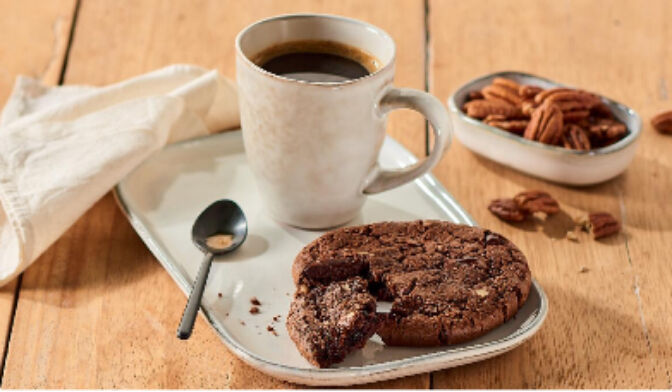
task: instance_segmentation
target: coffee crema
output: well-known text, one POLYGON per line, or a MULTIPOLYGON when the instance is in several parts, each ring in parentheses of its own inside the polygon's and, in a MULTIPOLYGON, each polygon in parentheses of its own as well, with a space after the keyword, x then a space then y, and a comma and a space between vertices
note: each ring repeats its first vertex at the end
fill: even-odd
POLYGON ((374 56, 361 49, 345 44, 333 41, 319 40, 301 40, 287 42, 274 45, 265 49, 253 57, 252 61, 258 66, 271 73, 292 79, 310 82, 342 82, 360 78, 378 71, 381 67, 381 62, 374 56))

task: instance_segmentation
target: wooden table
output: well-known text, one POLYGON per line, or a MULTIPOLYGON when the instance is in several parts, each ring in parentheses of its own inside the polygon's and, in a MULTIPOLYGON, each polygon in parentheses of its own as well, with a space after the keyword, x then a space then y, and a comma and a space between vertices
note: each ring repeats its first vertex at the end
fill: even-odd
MULTIPOLYGON (((537 180, 471 154, 456 140, 434 173, 479 223, 512 238, 528 256, 533 274, 549 294, 550 310, 546 323, 533 339, 510 353, 473 365, 381 383, 375 387, 439 388, 538 387, 549 388, 672 387, 672 137, 660 135, 651 128, 647 120, 658 111, 672 108, 672 5, 668 0, 629 2, 574 0, 521 1, 397 0, 356 1, 264 0, 224 1, 0 0, 0 102, 5 102, 16 74, 30 75, 51 84, 107 84, 172 63, 185 62, 217 69, 232 78, 234 71, 233 40, 236 33, 252 21, 275 14, 304 11, 341 14, 371 22, 387 30, 398 43, 397 85, 429 90, 443 101, 464 81, 497 70, 522 70, 595 91, 632 106, 646 120, 637 156, 625 174, 604 184, 585 188, 568 188, 537 180), (559 199, 566 214, 540 225, 514 226, 499 221, 485 209, 489 199, 533 188, 545 189, 559 199), (583 236, 578 244, 562 238, 570 215, 605 209, 624 221, 624 233, 598 242, 583 236)), ((201 317, 191 340, 182 343, 173 336, 186 299, 125 220, 110 194, 104 197, 18 279, 0 290, 0 335, 4 338, 2 387, 60 387, 189 388, 292 387, 244 365, 227 350, 201 317)), ((424 123, 418 114, 394 113, 389 132, 417 155, 424 154, 424 123)))

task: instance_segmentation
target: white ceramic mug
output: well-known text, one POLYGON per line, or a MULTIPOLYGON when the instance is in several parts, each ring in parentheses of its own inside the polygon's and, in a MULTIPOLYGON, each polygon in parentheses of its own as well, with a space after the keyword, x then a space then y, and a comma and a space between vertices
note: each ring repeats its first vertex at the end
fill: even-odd
POLYGON ((281 222, 298 227, 314 229, 338 226, 354 218, 364 203, 367 195, 384 191, 411 181, 429 171, 438 161, 450 141, 451 129, 448 115, 442 104, 434 97, 422 91, 393 87, 395 48, 392 38, 381 29, 360 21, 332 15, 297 14, 278 16, 256 22, 240 32, 236 39, 236 60, 242 130, 247 157, 262 197, 272 217, 281 222), (250 59, 265 49, 277 44, 303 40, 324 40, 347 44, 376 57, 381 63, 377 71, 361 78, 338 82, 309 82, 292 79, 271 73, 254 64, 250 59), (430 155, 416 165, 396 170, 382 170, 376 161, 384 138, 388 112, 398 108, 410 108, 423 114, 433 126, 434 145, 430 155))

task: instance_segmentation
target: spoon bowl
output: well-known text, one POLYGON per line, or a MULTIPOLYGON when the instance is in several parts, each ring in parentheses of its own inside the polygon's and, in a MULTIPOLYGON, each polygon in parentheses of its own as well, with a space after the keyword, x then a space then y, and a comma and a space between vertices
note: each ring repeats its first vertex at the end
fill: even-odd
POLYGON ((222 255, 234 251, 244 242, 247 236, 247 221, 242 210, 234 201, 227 199, 222 199, 211 204, 198 216, 192 228, 192 241, 205 255, 200 267, 181 320, 177 333, 178 338, 185 340, 191 336, 194 324, 214 255, 222 255))
POLYGON ((215 255, 220 255, 231 252, 239 247, 246 239, 248 230, 246 218, 241 208, 234 201, 227 199, 223 199, 215 202, 208 206, 197 218, 192 228, 192 239, 195 245, 203 252, 209 252, 215 255), (208 239, 216 235, 229 235, 232 237, 229 245, 222 247, 214 247, 208 245, 208 239))

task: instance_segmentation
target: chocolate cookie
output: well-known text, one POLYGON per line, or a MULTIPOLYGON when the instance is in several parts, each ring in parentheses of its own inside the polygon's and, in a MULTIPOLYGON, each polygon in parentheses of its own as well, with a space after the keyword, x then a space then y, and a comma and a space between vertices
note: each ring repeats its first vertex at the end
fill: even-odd
POLYGON ((322 236, 306 246, 295 259, 292 274, 298 287, 322 287, 354 277, 360 277, 369 281, 368 290, 379 299, 393 301, 390 314, 381 314, 383 322, 377 331, 387 345, 427 346, 453 344, 476 338, 493 329, 512 317, 528 298, 531 282, 531 276, 525 257, 512 243, 500 235, 480 228, 437 221, 416 221, 412 222, 387 222, 337 229, 322 236))
POLYGON ((292 302, 286 324, 290 336, 303 356, 313 364, 320 367, 327 367, 334 363, 341 362, 349 352, 363 347, 368 339, 375 333, 380 324, 381 319, 376 312, 376 300, 367 290, 367 281, 361 278, 355 277, 325 285, 318 284, 311 287, 303 285, 298 289, 292 302))

